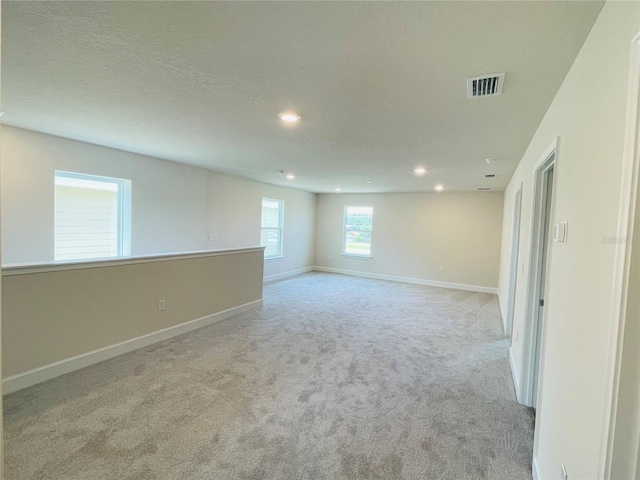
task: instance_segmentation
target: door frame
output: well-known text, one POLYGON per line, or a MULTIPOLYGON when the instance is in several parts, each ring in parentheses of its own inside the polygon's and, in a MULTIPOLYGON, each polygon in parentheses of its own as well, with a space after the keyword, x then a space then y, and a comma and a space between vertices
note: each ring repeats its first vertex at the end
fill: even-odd
MULTIPOLYGON (((605 405, 605 411, 603 416, 602 435, 603 440, 598 465, 599 463, 599 478, 610 478, 612 465, 621 370, 622 370, 622 350, 626 318, 626 310, 631 262, 632 245, 628 242, 617 242, 615 252, 610 329, 608 341, 609 345, 609 357, 607 361, 607 391, 611 393, 605 405)), ((625 133, 617 230, 617 238, 628 238, 633 232, 635 211, 640 205, 635 205, 639 187, 640 165, 640 31, 631 42, 630 68, 625 133)), ((636 464, 636 475, 640 466, 636 464)), ((638 441, 640 447, 640 437, 638 441)))
MULTIPOLYGON (((539 301, 541 279, 543 234, 542 230, 547 196, 547 188, 546 175, 550 169, 554 167, 554 176, 557 177, 558 138, 556 137, 540 158, 535 169, 532 234, 529 265, 530 267, 527 294, 527 303, 525 327, 523 343, 523 374, 520 399, 521 403, 530 407, 537 403, 533 397, 536 362, 536 347, 540 308, 539 301)), ((542 372, 541 365, 538 365, 538 383, 540 386, 542 379, 542 372)), ((553 219, 554 211, 554 197, 552 192, 550 215, 553 219)), ((550 249, 547 250, 547 275, 548 272, 550 249)), ((540 335, 540 342, 544 336, 544 319, 543 328, 540 335)), ((541 345, 540 363, 542 364, 542 345, 541 345)), ((538 398, 540 397, 540 388, 537 388, 538 398)))
POLYGON ((520 186, 513 197, 514 201, 513 226, 511 240, 511 259, 509 277, 507 307, 505 322, 505 334, 512 339, 513 329, 513 322, 515 310, 515 306, 520 248, 521 215, 522 211, 522 192, 523 186, 521 181, 520 186))

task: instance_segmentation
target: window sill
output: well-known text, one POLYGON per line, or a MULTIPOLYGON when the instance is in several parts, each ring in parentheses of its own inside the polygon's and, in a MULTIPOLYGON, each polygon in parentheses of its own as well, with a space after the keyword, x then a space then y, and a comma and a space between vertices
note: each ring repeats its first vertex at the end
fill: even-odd
POLYGON ((364 259, 372 259, 372 256, 368 255, 364 255, 348 254, 341 254, 341 257, 345 258, 364 259))
POLYGON ((280 256, 266 257, 264 259, 265 262, 275 261, 283 259, 284 257, 285 256, 281 255, 280 256))

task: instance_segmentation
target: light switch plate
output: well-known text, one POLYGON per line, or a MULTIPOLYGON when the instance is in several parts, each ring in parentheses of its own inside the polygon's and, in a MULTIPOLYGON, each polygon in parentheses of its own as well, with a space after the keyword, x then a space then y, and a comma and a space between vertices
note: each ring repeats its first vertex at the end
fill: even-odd
POLYGON ((554 225, 554 233, 553 237, 555 242, 565 244, 567 237, 567 222, 561 222, 554 225))

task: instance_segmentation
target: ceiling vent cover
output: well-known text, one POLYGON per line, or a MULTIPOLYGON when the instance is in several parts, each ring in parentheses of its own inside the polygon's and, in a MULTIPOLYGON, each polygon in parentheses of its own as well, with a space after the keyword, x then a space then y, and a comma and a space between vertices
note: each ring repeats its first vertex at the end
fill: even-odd
POLYGON ((502 95, 505 73, 486 75, 467 79, 467 94, 468 98, 472 98, 493 96, 502 95))
POLYGON ((497 177, 497 174, 485 174, 484 177, 488 179, 493 179, 497 177))
POLYGON ((489 191, 492 189, 489 187, 480 187, 476 189, 479 191, 489 191))

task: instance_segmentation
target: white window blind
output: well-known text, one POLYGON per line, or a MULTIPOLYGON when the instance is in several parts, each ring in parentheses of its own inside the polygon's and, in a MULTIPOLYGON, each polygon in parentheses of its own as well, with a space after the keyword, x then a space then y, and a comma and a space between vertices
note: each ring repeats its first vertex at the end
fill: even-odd
POLYGON ((280 200, 265 198, 262 199, 261 243, 261 246, 265 246, 265 258, 273 258, 282 256, 282 242, 283 220, 283 214, 284 202, 280 200))
POLYGON ((130 207, 129 193, 131 181, 119 179, 66 172, 55 171, 55 219, 54 224, 55 240, 54 257, 56 261, 111 257, 129 255, 129 234, 128 222, 130 207))
POLYGON ((373 213, 373 207, 367 206, 345 206, 344 219, 344 228, 343 255, 367 256, 371 256, 372 219, 373 213))

